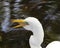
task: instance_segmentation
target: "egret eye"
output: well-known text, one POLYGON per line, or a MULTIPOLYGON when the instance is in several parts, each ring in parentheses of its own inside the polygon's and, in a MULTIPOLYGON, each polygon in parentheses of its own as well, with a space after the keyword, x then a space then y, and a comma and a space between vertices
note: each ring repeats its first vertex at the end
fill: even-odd
POLYGON ((25 22, 26 25, 29 25, 28 22, 25 22))

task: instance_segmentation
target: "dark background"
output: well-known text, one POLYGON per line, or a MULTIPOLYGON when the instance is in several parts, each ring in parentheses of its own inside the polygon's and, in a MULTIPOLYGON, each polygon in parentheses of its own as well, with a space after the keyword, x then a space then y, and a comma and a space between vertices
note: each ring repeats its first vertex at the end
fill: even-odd
POLYGON ((44 41, 42 44, 42 47, 45 48, 45 46, 49 43, 53 41, 58 40, 60 41, 60 0, 22 0, 19 2, 15 2, 15 0, 0 0, 0 48, 30 48, 29 45, 29 39, 30 35, 34 34, 30 31, 24 30, 14 30, 6 32, 2 31, 2 29, 1 25, 3 21, 3 19, 4 21, 6 17, 4 17, 4 13, 5 13, 3 8, 7 6, 8 7, 10 8, 10 16, 9 20, 14 19, 18 19, 22 18, 23 19, 27 17, 32 16, 38 18, 39 20, 42 24, 44 31, 45 34, 44 41), (7 2, 11 4, 9 5, 4 6, 3 2, 7 2), (14 9, 14 8, 20 8, 15 10, 14 9), (17 3, 18 3, 18 5, 13 5, 17 3))

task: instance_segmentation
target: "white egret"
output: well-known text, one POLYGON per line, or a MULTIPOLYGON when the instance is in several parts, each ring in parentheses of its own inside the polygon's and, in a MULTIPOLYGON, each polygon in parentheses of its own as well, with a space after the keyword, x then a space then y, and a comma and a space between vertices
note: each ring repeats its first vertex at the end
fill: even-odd
MULTIPOLYGON (((29 43, 31 48, 42 48, 41 45, 43 41, 44 37, 44 33, 43 28, 41 24, 38 19, 37 19, 33 17, 29 17, 25 19, 19 19, 15 20, 17 19, 11 21, 14 22, 12 23, 16 22, 20 24, 12 28, 17 28, 22 26, 27 30, 29 30, 33 32, 33 36, 32 34, 29 40, 29 43)), ((60 48, 60 41, 54 41, 50 43, 49 43, 46 48, 60 48)))
POLYGON ((32 34, 29 40, 29 43, 31 48, 42 48, 41 45, 43 41, 44 35, 43 27, 42 26, 38 19, 37 19, 33 17, 29 17, 23 20, 23 19, 12 20, 12 22, 18 22, 20 24, 14 27, 15 28, 23 26, 26 30, 29 30, 33 32, 33 36, 32 34))

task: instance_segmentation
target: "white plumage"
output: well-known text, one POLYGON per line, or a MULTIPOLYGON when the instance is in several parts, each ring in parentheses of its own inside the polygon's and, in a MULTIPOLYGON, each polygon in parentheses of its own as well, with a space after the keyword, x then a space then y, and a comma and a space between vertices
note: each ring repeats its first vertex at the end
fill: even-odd
POLYGON ((60 41, 54 41, 50 43, 49 43, 46 48, 60 48, 60 41))
POLYGON ((37 19, 33 17, 29 17, 24 20, 30 25, 28 25, 24 26, 25 29, 28 30, 32 31, 33 32, 33 36, 32 34, 29 40, 29 43, 31 48, 42 48, 41 45, 43 41, 44 36, 44 32, 41 24, 38 19, 37 19))
MULTIPOLYGON (((38 19, 37 19, 33 17, 29 17, 24 20, 26 21, 30 24, 26 26, 24 26, 25 29, 30 30, 33 32, 33 36, 32 34, 29 40, 30 46, 32 48, 42 48, 41 45, 43 41, 44 36, 44 32, 41 24, 38 19)), ((54 41, 50 43, 49 43, 46 48, 60 48, 60 41, 54 41)))

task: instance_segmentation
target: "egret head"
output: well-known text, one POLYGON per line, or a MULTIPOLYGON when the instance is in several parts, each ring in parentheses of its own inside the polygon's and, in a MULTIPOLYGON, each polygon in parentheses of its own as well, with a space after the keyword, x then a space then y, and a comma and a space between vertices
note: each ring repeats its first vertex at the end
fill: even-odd
POLYGON ((25 19, 18 19, 12 20, 13 24, 15 22, 19 23, 19 25, 12 28, 24 27, 26 30, 32 30, 41 24, 39 23, 41 22, 37 21, 39 20, 33 17, 29 17, 25 19))

